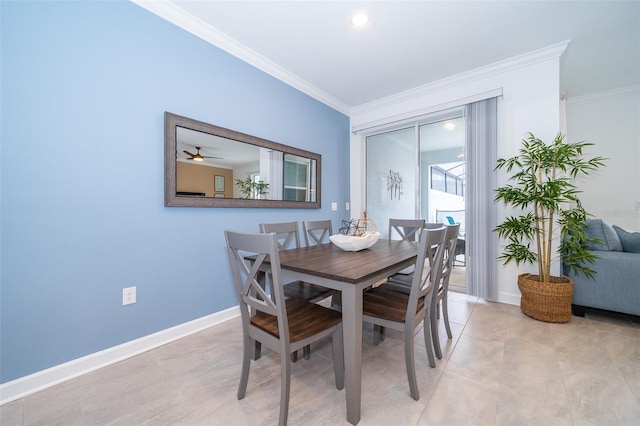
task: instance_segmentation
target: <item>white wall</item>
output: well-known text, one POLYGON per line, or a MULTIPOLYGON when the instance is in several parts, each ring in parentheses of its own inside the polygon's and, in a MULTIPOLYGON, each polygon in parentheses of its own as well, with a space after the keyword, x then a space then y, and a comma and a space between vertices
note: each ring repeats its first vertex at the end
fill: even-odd
POLYGON ((576 98, 569 97, 567 101, 567 136, 570 142, 587 141, 595 144, 587 153, 608 158, 605 168, 580 180, 579 187, 583 192, 580 197, 586 210, 595 217, 601 218, 607 222, 631 230, 640 231, 640 86, 636 85, 576 98))
MULTIPOLYGON (((429 207, 428 214, 423 216, 427 222, 437 222, 437 211, 438 209, 442 210, 457 211, 465 210, 465 199, 461 196, 450 194, 442 191, 429 189, 427 192, 428 194, 428 205, 434 207, 429 207)), ((460 233, 464 233, 464 220, 461 223, 460 233)), ((454 220, 458 221, 456 217, 454 220)))
MULTIPOLYGON (((403 93, 355 108, 350 115, 352 129, 367 127, 367 123, 380 124, 386 121, 394 121, 467 103, 487 92, 502 90, 503 95, 498 102, 498 143, 497 152, 499 157, 510 157, 516 154, 521 140, 530 132, 545 140, 554 138, 559 129, 559 58, 568 44, 562 43, 544 49, 449 79, 430 86, 403 93)), ((364 206, 363 179, 364 161, 364 141, 363 132, 351 135, 351 204, 353 217, 361 216, 364 206)), ((498 301, 519 305, 520 293, 517 287, 517 275, 523 271, 522 267, 509 266, 504 268, 498 264, 497 281, 498 301)), ((505 217, 506 213, 503 208, 497 207, 499 222, 505 217)), ((498 186, 507 180, 502 173, 498 178, 498 186)), ((554 271, 559 272, 559 265, 555 265, 554 271)))

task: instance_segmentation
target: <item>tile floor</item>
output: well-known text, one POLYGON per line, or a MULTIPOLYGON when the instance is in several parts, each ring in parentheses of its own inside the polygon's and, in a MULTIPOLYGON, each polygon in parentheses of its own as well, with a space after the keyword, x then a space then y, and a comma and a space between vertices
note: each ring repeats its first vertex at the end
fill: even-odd
MULTIPOLYGON (((409 396, 401 335, 387 329, 386 341, 375 347, 368 327, 364 333, 361 425, 640 425, 640 319, 589 311, 586 318, 574 317, 568 324, 552 324, 535 321, 523 315, 517 306, 487 302, 461 294, 451 293, 449 306, 454 338, 448 342, 440 322, 444 356, 435 369, 428 367, 422 334, 416 339, 416 361, 421 398, 416 402, 409 396)), ((266 349, 261 360, 252 364, 247 394, 243 400, 236 400, 241 354, 240 321, 235 319, 127 360, 0 407, 0 422, 3 426, 20 425, 272 425, 277 423, 279 403, 279 360, 266 349)), ((329 343, 313 347, 311 359, 298 361, 292 368, 289 425, 346 425, 344 392, 335 388, 329 343)))

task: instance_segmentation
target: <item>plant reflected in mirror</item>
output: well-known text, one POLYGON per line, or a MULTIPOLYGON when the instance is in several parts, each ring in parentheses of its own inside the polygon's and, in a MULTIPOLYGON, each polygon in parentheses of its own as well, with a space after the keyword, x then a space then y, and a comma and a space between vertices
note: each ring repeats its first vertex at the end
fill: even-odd
POLYGON ((269 184, 264 182, 260 180, 256 180, 257 176, 249 176, 245 179, 236 179, 235 182, 243 196, 244 199, 262 199, 268 192, 269 188, 269 184))

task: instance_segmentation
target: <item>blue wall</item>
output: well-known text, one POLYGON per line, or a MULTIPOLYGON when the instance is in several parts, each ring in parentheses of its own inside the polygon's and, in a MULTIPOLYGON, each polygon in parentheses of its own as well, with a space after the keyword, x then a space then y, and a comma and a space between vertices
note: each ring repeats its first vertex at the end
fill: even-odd
POLYGON ((1 185, 1 382, 6 382, 236 305, 224 244, 224 228, 257 232, 259 222, 331 218, 335 228, 348 212, 329 210, 333 200, 342 208, 349 197, 349 118, 130 2, 11 2, 1 1, 2 72, 1 185), (165 208, 163 204, 163 111, 168 111, 322 154, 322 209, 314 210, 165 208), (137 286, 137 304, 122 307, 122 287, 137 286))

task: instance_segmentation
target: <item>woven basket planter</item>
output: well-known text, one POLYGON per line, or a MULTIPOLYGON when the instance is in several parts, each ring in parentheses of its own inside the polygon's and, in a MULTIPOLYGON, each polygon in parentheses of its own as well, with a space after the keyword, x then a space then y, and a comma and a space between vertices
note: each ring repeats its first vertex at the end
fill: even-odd
POLYGON ((574 283, 571 279, 565 276, 559 277, 551 277, 551 283, 537 282, 538 276, 526 273, 518 276, 518 286, 522 295, 520 304, 522 313, 530 317, 539 320, 548 322, 561 323, 569 322, 571 318, 571 306, 574 283))

